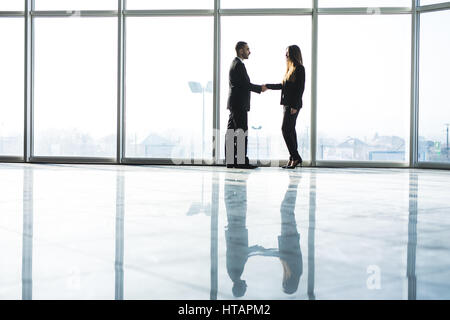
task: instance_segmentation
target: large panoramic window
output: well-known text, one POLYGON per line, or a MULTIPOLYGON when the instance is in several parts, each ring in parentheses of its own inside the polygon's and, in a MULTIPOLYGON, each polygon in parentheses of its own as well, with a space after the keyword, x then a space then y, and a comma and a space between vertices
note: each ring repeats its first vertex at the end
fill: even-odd
MULTIPOLYGON (((224 159, 224 143, 229 115, 227 108, 229 69, 232 60, 236 57, 235 46, 238 41, 244 41, 248 43, 251 53, 248 60, 244 62, 252 83, 261 85, 267 83, 281 83, 286 69, 286 49, 289 45, 296 44, 301 48, 306 72, 306 78, 305 91, 303 95, 303 106, 297 120, 298 150, 303 159, 310 159, 309 149, 310 129, 310 109, 311 41, 311 17, 304 16, 290 17, 269 17, 222 17, 221 54, 221 102, 220 109, 221 133, 220 138, 221 144, 220 151, 221 159, 224 159)), ((282 118, 282 107, 280 103, 281 91, 269 90, 261 94, 251 93, 251 108, 248 114, 248 155, 251 160, 284 160, 290 157, 281 132, 282 118)))
POLYGON ((379 7, 411 7, 411 0, 362 0, 364 1, 358 0, 319 0, 319 7, 370 7, 374 8, 379 7))
POLYGON ((117 108, 117 18, 36 18, 35 23, 34 125, 34 156, 115 157, 116 148, 117 108))
POLYGON ((117 10, 118 6, 118 0, 35 0, 35 10, 117 10))
POLYGON ((17 18, 0 18, 0 43, 5 44, 5 50, 0 50, 0 148, 0 156, 23 156, 23 150, 24 109, 24 24, 23 19, 17 18))
POLYGON ((318 132, 317 159, 322 160, 389 161, 404 162, 408 159, 409 131, 411 48, 410 42, 411 18, 406 15, 376 15, 374 16, 323 16, 319 17, 318 80, 318 132))
POLYGON ((190 1, 182 0, 167 0, 163 1, 135 0, 127 0, 126 4, 127 8, 131 10, 148 9, 212 9, 214 6, 214 0, 188 0, 190 1))
POLYGON ((275 8, 273 7, 280 8, 311 8, 312 4, 312 0, 279 0, 275 3, 274 1, 270 0, 249 0, 245 1, 239 0, 221 0, 221 8, 229 9, 240 8, 275 8))
POLYGON ((450 11, 441 11, 421 14, 420 56, 419 105, 419 161, 444 162, 450 162, 449 136, 450 124, 450 96, 448 90, 450 86, 450 63, 448 59, 450 55, 450 43, 448 40, 448 35, 450 31, 450 11))
POLYGON ((212 129, 213 101, 212 97, 213 65, 213 17, 159 18, 133 17, 127 19, 126 80, 126 157, 182 159, 212 159, 212 129))

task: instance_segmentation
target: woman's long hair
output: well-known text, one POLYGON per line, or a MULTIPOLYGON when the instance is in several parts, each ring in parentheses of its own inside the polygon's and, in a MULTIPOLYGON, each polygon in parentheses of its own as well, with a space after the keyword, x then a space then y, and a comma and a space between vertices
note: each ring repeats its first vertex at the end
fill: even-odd
POLYGON ((302 54, 300 48, 296 45, 292 45, 287 48, 289 54, 289 58, 287 60, 287 67, 285 75, 283 79, 283 84, 287 81, 295 81, 295 75, 294 73, 298 65, 303 65, 303 63, 302 54))

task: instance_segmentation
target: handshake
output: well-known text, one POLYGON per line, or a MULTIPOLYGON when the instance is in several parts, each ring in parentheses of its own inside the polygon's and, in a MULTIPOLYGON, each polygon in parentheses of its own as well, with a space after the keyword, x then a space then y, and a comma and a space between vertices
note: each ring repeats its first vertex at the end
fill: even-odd
POLYGON ((262 90, 260 91, 264 92, 268 90, 267 86, 264 84, 262 86, 262 90))

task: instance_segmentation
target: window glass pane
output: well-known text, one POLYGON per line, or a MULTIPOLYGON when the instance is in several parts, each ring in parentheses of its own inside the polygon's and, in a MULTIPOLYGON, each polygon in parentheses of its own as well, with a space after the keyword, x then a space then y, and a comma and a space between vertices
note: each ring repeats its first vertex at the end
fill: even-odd
POLYGON ((419 161, 450 162, 449 138, 450 114, 450 96, 448 90, 450 86, 450 62, 448 58, 450 55, 450 42, 447 37, 450 31, 450 11, 425 13, 421 15, 420 60, 420 79, 419 83, 420 87, 419 98, 419 161))
POLYGON ((4 49, 0 50, 0 149, 0 156, 23 156, 23 151, 24 106, 24 24, 23 19, 17 18, 0 18, 0 42, 4 49))
POLYGON ((319 0, 319 7, 411 7, 411 0, 366 0, 360 1, 362 0, 338 0, 340 1, 332 0, 319 0))
POLYGON ((188 0, 190 1, 182 0, 167 0, 163 1, 145 0, 127 0, 126 5, 128 9, 132 10, 159 9, 210 9, 214 8, 214 0, 188 0))
POLYGON ((35 52, 34 131, 35 135, 34 156, 94 156, 111 157, 115 156, 116 147, 117 105, 117 18, 36 18, 35 23, 35 52))
POLYGON ((22 0, 1 0, 0 3, 0 11, 23 11, 25 2, 22 0))
POLYGON ((193 159, 211 159, 213 102, 212 97, 213 62, 213 17, 160 18, 134 17, 127 19, 126 86, 126 156, 131 157, 193 159))
POLYGON ((35 10, 118 10, 118 0, 35 0, 35 10))
POLYGON ((221 8, 281 8, 312 8, 312 0, 279 0, 275 2, 272 0, 221 0, 221 8))
POLYGON ((410 59, 410 43, 411 17, 406 15, 376 15, 372 16, 320 16, 318 68, 318 135, 317 158, 325 160, 390 161, 406 161, 409 143, 410 75, 411 64, 410 59))
MULTIPOLYGON (((244 62, 252 84, 281 83, 286 69, 286 49, 289 45, 296 44, 301 48, 306 74, 305 90, 303 96, 303 107, 298 115, 296 128, 298 143, 298 151, 303 159, 310 160, 309 149, 310 101, 311 17, 278 17, 222 17, 221 78, 221 104, 220 108, 221 130, 220 140, 221 144, 220 152, 221 158, 225 158, 224 152, 225 136, 229 115, 227 108, 227 102, 229 87, 229 70, 232 60, 236 57, 235 46, 238 41, 244 41, 248 43, 251 53, 249 59, 244 62)), ((281 90, 269 90, 261 94, 251 93, 251 108, 248 114, 248 157, 252 160, 284 160, 289 158, 289 154, 281 132, 281 128, 283 116, 280 102, 281 90)))

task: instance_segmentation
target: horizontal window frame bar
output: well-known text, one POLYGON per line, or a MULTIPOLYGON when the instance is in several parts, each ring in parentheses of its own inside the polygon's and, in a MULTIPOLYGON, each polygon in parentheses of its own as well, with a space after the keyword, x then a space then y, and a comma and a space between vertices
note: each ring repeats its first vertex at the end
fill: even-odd
POLYGON ((29 158, 31 163, 44 163, 67 164, 118 164, 115 157, 111 158, 101 157, 95 158, 97 157, 78 157, 56 156, 33 156, 29 158))
POLYGON ((70 18, 77 17, 119 17, 119 11, 115 10, 108 10, 104 11, 100 10, 58 10, 56 11, 31 11, 30 13, 32 17, 72 17, 70 18))
MULTIPOLYGON (((382 7, 378 8, 372 7, 334 7, 332 8, 318 8, 316 12, 320 15, 355 15, 398 14, 409 14, 413 13, 413 9, 409 7, 382 7)), ((290 16, 313 15, 314 9, 310 8, 290 8, 268 9, 218 9, 219 16, 290 16)), ((173 10, 122 10, 123 16, 137 16, 141 17, 150 16, 160 17, 171 16, 215 16, 215 9, 175 9, 173 10)), ((116 10, 55 10, 35 11, 30 12, 33 17, 116 17, 121 13, 116 10)), ((427 12, 450 9, 450 2, 445 3, 430 5, 417 8, 417 12, 427 12)), ((24 12, 20 11, 5 11, 0 13, 0 16, 24 16, 24 12)))
MULTIPOLYGON (((123 158, 122 163, 117 163, 116 158, 75 157, 49 156, 34 156, 30 158, 30 163, 61 164, 94 164, 117 165, 160 165, 183 166, 199 166, 224 167, 223 161, 217 164, 213 164, 213 160, 187 159, 144 158, 123 158), (175 164, 174 160, 180 162, 183 160, 186 163, 175 164)), ((315 168, 397 168, 414 169, 406 162, 381 162, 359 161, 331 161, 317 160, 315 168)), ((435 169, 450 170, 450 163, 438 162, 422 162, 418 163, 417 169, 435 169)), ((24 158, 15 156, 0 156, 0 163, 25 163, 24 158)), ((281 167, 288 162, 285 160, 258 160, 256 164, 261 167, 271 167, 269 163, 278 162, 281 167)), ((304 167, 311 167, 311 160, 302 162, 304 167)))
POLYGON ((25 15, 25 12, 23 11, 0 11, 0 17, 22 17, 22 19, 25 15))
POLYGON ((213 159, 209 160, 177 158, 172 159, 168 158, 142 158, 124 157, 122 160, 122 164, 127 164, 150 165, 171 165, 175 166, 182 165, 187 165, 191 166, 195 165, 204 166, 214 166, 213 159))
POLYGON ((316 167, 344 168, 411 168, 408 162, 391 162, 369 161, 340 161, 320 160, 316 160, 316 167))
POLYGON ((347 7, 345 8, 321 8, 317 9, 318 15, 376 15, 405 14, 409 14, 413 13, 413 9, 409 7, 379 7, 381 8, 375 7, 347 7))
MULTIPOLYGON (((225 166, 225 160, 221 159, 216 163, 213 162, 213 159, 209 160, 193 159, 185 159, 179 158, 175 159, 159 158, 135 158, 127 157, 122 159, 122 164, 130 164, 153 165, 171 165, 178 166, 176 165, 189 166, 197 165, 204 166, 225 166)), ((266 160, 262 159, 256 161, 256 165, 263 167, 272 167, 271 164, 276 162, 278 167, 287 164, 287 160, 266 160)), ((303 166, 307 167, 311 166, 311 161, 303 161, 303 166)), ((255 163, 252 160, 251 163, 255 163)))
POLYGON ((417 168, 424 169, 444 169, 449 170, 450 168, 450 163, 438 162, 426 162, 420 161, 422 162, 418 162, 417 168))
POLYGON ((0 156, 0 163, 22 163, 24 162, 24 158, 21 156, 0 156))
POLYGON ((286 16, 313 15, 313 8, 292 8, 290 9, 219 9, 219 16, 258 16, 260 15, 265 16, 277 16, 281 15, 286 16))
POLYGON ((183 16, 214 16, 215 12, 213 9, 206 9, 204 10, 123 10, 123 15, 126 17, 146 17, 159 16, 163 17, 170 16, 176 17, 183 16))
POLYGON ((450 9, 450 2, 443 2, 445 3, 433 4, 429 5, 421 6, 417 8, 417 12, 421 13, 428 12, 432 12, 437 11, 446 10, 450 9))

